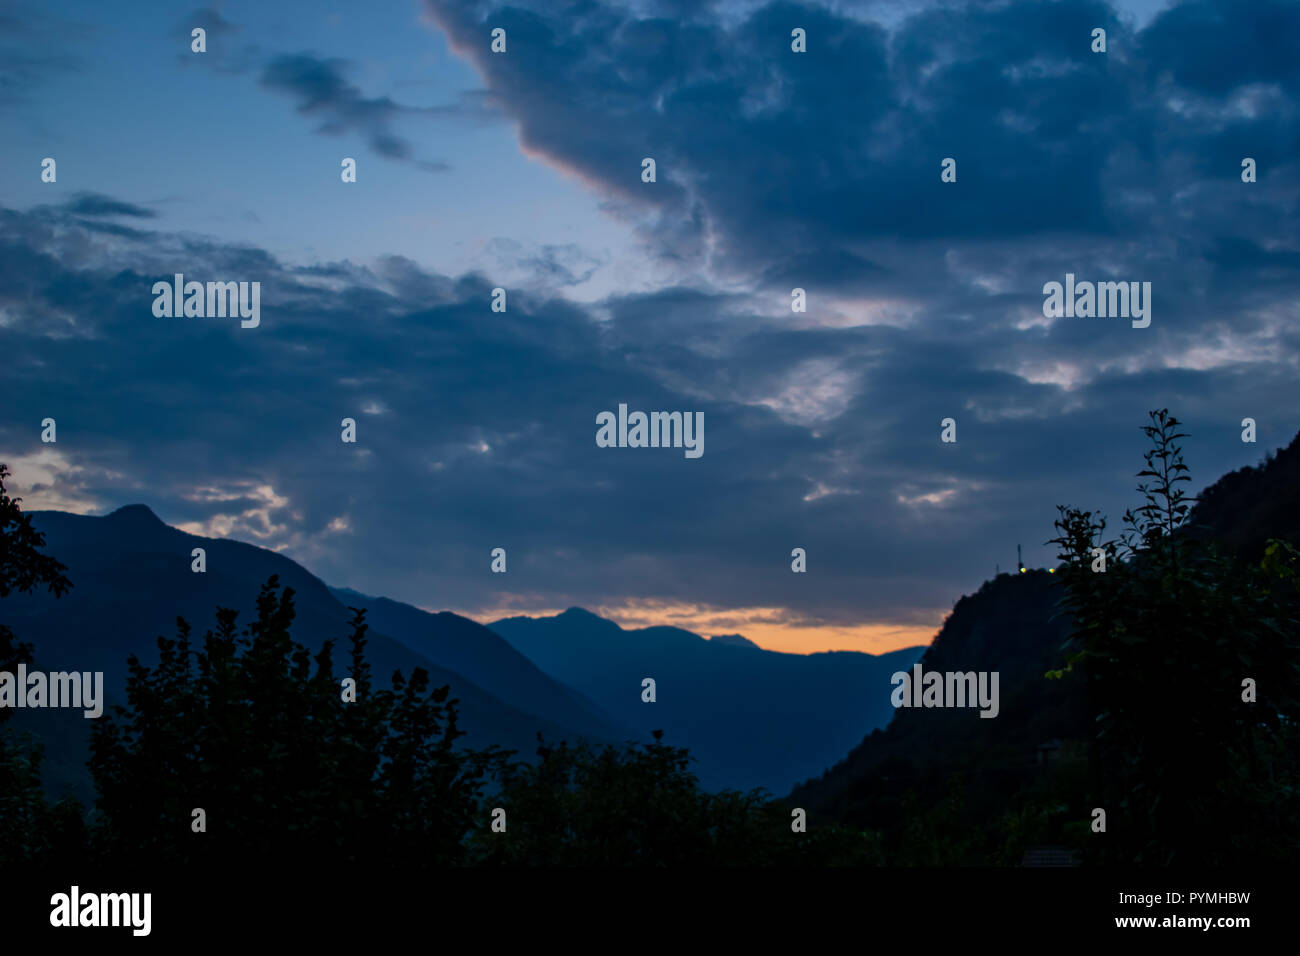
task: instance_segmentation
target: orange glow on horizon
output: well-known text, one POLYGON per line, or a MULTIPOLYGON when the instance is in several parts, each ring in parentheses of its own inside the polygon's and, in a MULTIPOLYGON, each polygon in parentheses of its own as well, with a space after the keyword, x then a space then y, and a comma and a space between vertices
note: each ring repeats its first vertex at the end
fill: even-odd
MULTIPOLYGON (((880 654, 908 647, 929 645, 941 626, 947 611, 933 611, 929 623, 901 622, 841 625, 826 623, 803 622, 786 608, 705 609, 692 605, 674 605, 646 602, 621 605, 589 606, 586 610, 613 621, 626 630, 655 626, 674 626, 706 636, 738 633, 764 649, 789 653, 806 654, 834 650, 847 650, 880 654)), ((562 613, 564 608, 507 608, 448 609, 486 625, 493 621, 512 616, 549 617, 562 613)))

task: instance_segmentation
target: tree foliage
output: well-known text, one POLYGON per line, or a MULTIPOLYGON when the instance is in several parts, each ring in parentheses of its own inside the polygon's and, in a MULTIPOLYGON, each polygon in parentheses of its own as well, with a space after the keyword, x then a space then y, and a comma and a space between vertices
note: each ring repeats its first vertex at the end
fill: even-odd
POLYGON ((95 726, 91 764, 102 813, 97 852, 116 860, 234 863, 241 859, 286 859, 296 864, 375 862, 421 868, 463 863, 466 834, 485 820, 481 796, 490 776, 503 768, 506 754, 498 749, 460 750, 456 702, 446 686, 430 690, 427 672, 418 668, 408 677, 397 671, 389 688, 376 685, 365 661, 365 611, 352 608, 349 672, 335 676, 332 639, 314 654, 291 636, 294 592, 271 577, 258 595, 256 619, 238 632, 234 610, 218 609, 216 625, 196 647, 188 623, 178 618, 176 638, 158 638, 159 664, 151 669, 130 657, 126 707, 118 707, 95 726), (194 833, 194 809, 205 811, 207 832, 194 833), (355 679, 355 701, 344 700, 343 677, 355 679))
POLYGON ((1297 639, 1295 552, 1286 542, 1271 542, 1263 563, 1244 564, 1212 542, 1181 534, 1192 500, 1181 486, 1190 479, 1181 453, 1179 421, 1159 409, 1144 430, 1151 442, 1140 477, 1144 504, 1125 513, 1125 530, 1118 542, 1103 540, 1105 520, 1080 509, 1061 508, 1056 537, 1067 594, 1063 604, 1076 623, 1066 656, 1068 668, 1083 667, 1096 724, 1092 788, 1096 806, 1107 810, 1107 831, 1084 842, 1095 860, 1153 864, 1216 864, 1291 857, 1300 843, 1296 718, 1300 716, 1300 643, 1297 639), (1094 547, 1114 557, 1103 574, 1092 571, 1094 547), (1246 679, 1256 682, 1257 701, 1243 700, 1246 679))
POLYGON ((506 833, 479 832, 475 839, 477 860, 488 865, 703 866, 868 864, 880 862, 879 846, 873 835, 819 820, 809 824, 806 832, 793 831, 794 809, 771 799, 762 790, 703 792, 691 770, 688 750, 666 744, 657 730, 651 743, 596 746, 586 743, 539 746, 536 764, 515 763, 504 773, 498 804, 508 812, 506 833))
MULTIPOLYGON (((11 865, 38 859, 62 858, 78 838, 80 823, 75 806, 66 801, 50 807, 39 785, 43 748, 28 735, 15 734, 4 725, 11 715, 7 708, 0 708, 0 865, 11 865)), ((61 563, 42 552, 44 537, 32 526, 30 516, 22 513, 19 502, 23 499, 9 496, 4 483, 11 473, 5 465, 0 463, 0 598, 44 587, 58 598, 72 586, 61 563)), ((8 625, 0 623, 0 671, 13 672, 19 664, 32 664, 34 652, 30 644, 21 643, 8 625)))
MULTIPOLYGON (((1016 863, 1030 845, 1072 843, 1096 863, 1150 864, 1288 861, 1300 845, 1300 558, 1292 542, 1273 538, 1249 562, 1187 529, 1191 505, 1178 421, 1163 410, 1152 413, 1138 506, 1127 511, 1119 539, 1107 539, 1104 516, 1063 506, 1056 522, 1066 641, 1063 663, 1041 679, 1043 657, 1008 665, 1007 712, 1026 714, 1024 733, 988 737, 989 747, 962 764, 881 763, 855 805, 879 810, 886 823, 844 827, 818 815, 803 833, 791 829, 793 805, 758 792, 702 792, 686 749, 662 742, 540 745, 534 762, 514 761, 506 751, 464 747, 457 701, 421 669, 377 683, 366 660, 366 611, 352 608, 345 668, 335 673, 333 638, 314 652, 293 637, 294 593, 272 576, 261 588, 254 617, 241 628, 236 611, 222 607, 201 639, 178 617, 174 637, 158 637, 156 666, 129 657, 125 702, 94 723, 90 766, 99 798, 90 824, 69 800, 51 806, 40 792, 40 747, 12 733, 0 733, 0 864, 33 862, 170 863, 239 869, 263 861, 305 866, 655 866, 1016 863), (1044 703, 1044 686, 1076 694, 1081 677, 1092 719, 1088 731, 1070 731, 1055 769, 1039 773, 1017 767, 1023 745, 1083 724, 1085 715, 1044 703), (1092 806, 1107 810, 1107 832, 1092 834, 1085 824, 1092 806), (506 810, 505 832, 491 828, 495 807, 506 810), (355 681, 355 699, 344 700, 343 679, 355 681), (1098 548, 1106 558, 1106 573, 1093 571, 1098 548), (206 832, 193 826, 201 808, 206 832)), ((3 487, 8 471, 0 464, 0 596, 44 586, 58 597, 70 587, 62 565, 41 551, 45 542, 3 487)), ((0 625, 0 671, 32 660, 32 649, 0 625)), ((992 585, 1021 613, 1030 580, 992 585)), ((953 717, 949 750, 972 732, 953 717)))

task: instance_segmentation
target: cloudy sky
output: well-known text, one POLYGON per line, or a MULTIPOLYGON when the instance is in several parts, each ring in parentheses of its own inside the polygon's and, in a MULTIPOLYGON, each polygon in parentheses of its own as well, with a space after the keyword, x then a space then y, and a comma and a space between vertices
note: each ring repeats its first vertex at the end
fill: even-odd
POLYGON ((101 514, 137 501, 184 529, 279 548, 331 583, 481 618, 586 606, 628 625, 673 622, 707 633, 738 631, 776 650, 882 649, 927 641, 955 600, 1016 559, 1047 565, 1057 503, 1103 509, 1115 524, 1132 499, 1147 409, 1167 406, 1188 423, 1187 459, 1197 488, 1291 440, 1300 426, 1300 188, 1300 4, 1267 2, 754 3, 660 2, 231 2, 193 10, 165 2, 0 3, 0 361, 0 453, 26 506, 101 514), (704 412, 705 451, 597 448, 595 416, 618 407, 704 412), (261 321, 154 317, 152 284, 180 272, 190 280, 261 282, 261 321), (1043 283, 1080 278, 1151 282, 1153 321, 1043 316, 1043 283), (494 547, 507 549, 508 573, 489 573, 494 547), (1258 444, 1241 442, 1242 418, 1258 421, 1258 444), (807 549, 808 573, 791 573, 793 547, 807 549), (207 29, 207 53, 190 52, 193 27, 207 29), (340 441, 342 418, 357 419, 357 443, 340 441), (43 418, 57 420, 57 444, 40 442, 43 418), (342 158, 357 159, 357 183, 341 182, 342 158), (507 312, 490 310, 492 288, 507 289, 507 312), (807 312, 791 312, 792 288, 807 290, 807 312), (506 30, 506 53, 489 52, 493 28, 506 30), (1258 182, 1242 183, 1242 158, 1256 160, 1258 182), (41 182, 43 158, 57 160, 57 182, 41 182), (806 30, 807 53, 791 52, 792 29, 806 30), (945 157, 957 160, 957 182, 940 182, 945 157), (939 441, 945 417, 956 419, 957 442, 939 441), (642 158, 656 159, 657 182, 642 182, 642 158), (1107 30, 1107 53, 1091 52, 1095 27, 1107 30))

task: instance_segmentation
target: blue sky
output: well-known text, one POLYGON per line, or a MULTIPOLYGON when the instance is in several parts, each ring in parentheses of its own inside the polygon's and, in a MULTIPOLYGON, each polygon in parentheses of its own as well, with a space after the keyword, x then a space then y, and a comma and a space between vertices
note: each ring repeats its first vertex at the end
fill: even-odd
POLYGON ((1024 549, 1029 564, 1048 564, 1056 503, 1103 508, 1115 523, 1131 500, 1147 409, 1168 406, 1190 426, 1187 454, 1198 486, 1289 441, 1297 429, 1297 179, 1300 7, 1270 2, 917 4, 427 3, 376 4, 0 4, 0 344, 10 384, 0 416, 0 450, 27 505, 99 513, 142 500, 170 524, 281 548, 331 583, 480 617, 587 605, 629 624, 672 621, 710 633, 739 631, 772 648, 880 650, 925 639, 954 601, 1024 549), (596 448, 594 416, 623 402, 635 409, 704 411, 707 451, 696 461, 666 450, 596 448), (262 325, 152 316, 151 284, 178 271, 196 279, 261 281, 262 325), (1070 272, 1082 279, 1151 281, 1154 319, 1146 330, 1117 319, 1043 318, 1041 286, 1070 272), (507 575, 488 572, 491 548, 508 549, 507 575), (358 444, 338 441, 343 416, 358 418, 358 444), (808 574, 790 573, 790 548, 808 549, 808 574), (59 421, 58 444, 39 442, 43 417, 59 421), (509 312, 488 310, 494 286, 508 288, 509 312), (189 30, 208 28, 207 53, 190 52, 189 30), (358 159, 358 183, 339 181, 342 157, 358 159), (957 419, 958 442, 939 443, 940 419, 957 419), (488 52, 492 27, 507 29, 507 53, 488 52), (1258 420, 1258 444, 1239 441, 1244 416, 1258 420), (957 158, 958 182, 940 183, 940 160, 957 158), (792 27, 808 30, 808 53, 790 52, 792 27), (1095 26, 1108 30, 1107 54, 1088 49, 1095 26), (58 159, 58 182, 40 181, 43 157, 58 159), (807 289, 808 312, 789 311, 793 287, 807 289), (1244 156, 1257 159, 1258 182, 1240 182, 1244 156), (657 160, 658 182, 640 181, 642 157, 657 160))
POLYGON ((236 243, 252 243, 296 264, 346 258, 356 261, 397 252, 456 273, 495 259, 492 240, 560 246, 580 238, 597 256, 621 245, 624 231, 599 211, 599 198, 520 153, 511 125, 491 104, 472 66, 449 51, 446 38, 414 3, 324 6, 312 3, 228 4, 185 12, 175 4, 126 2, 108 9, 89 4, 45 3, 34 13, 12 6, 5 15, 22 24, 4 41, 8 56, 33 59, 34 82, 9 86, 7 128, 0 166, 14 206, 49 202, 52 194, 94 191, 145 206, 157 214, 157 228, 198 233, 236 243), (355 117, 335 132, 319 134, 337 112, 299 112, 307 97, 271 80, 273 65, 309 61, 338 81, 359 103, 355 117), (64 171, 54 189, 27 174, 32 152, 55 156, 64 171), (411 159, 393 159, 371 150, 376 133, 404 142, 411 159), (339 161, 346 155, 360 160, 357 188, 340 190, 339 161), (190 52, 191 24, 209 25, 208 53, 190 52), (364 115, 382 112, 381 103, 391 103, 389 115, 376 127, 364 115))

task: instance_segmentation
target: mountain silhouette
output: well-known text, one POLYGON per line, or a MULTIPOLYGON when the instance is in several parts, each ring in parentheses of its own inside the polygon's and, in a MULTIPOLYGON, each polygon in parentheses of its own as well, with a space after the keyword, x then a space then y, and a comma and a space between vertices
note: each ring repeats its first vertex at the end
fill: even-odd
POLYGON ((1288 446, 1266 456, 1258 466, 1248 466, 1226 474, 1201 492, 1189 516, 1184 533, 1190 537, 1215 539, 1235 555, 1249 561, 1259 561, 1268 538, 1280 538, 1300 545, 1300 433, 1288 446))
POLYGON ((897 824, 893 800, 903 788, 913 787, 922 793, 937 793, 954 771, 999 779, 1010 792, 1032 775, 1037 748, 1048 741, 1078 735, 1086 731, 1086 713, 1081 688, 1074 681, 1046 682, 1042 674, 1060 663, 1060 647, 1070 634, 1070 620, 1055 611, 1063 590, 1053 574, 1041 569, 1015 575, 1004 573, 984 583, 977 593, 961 598, 920 660, 923 672, 997 672, 999 676, 999 713, 996 719, 982 719, 977 708, 899 708, 887 728, 871 733, 823 775, 794 789, 790 798, 800 805, 863 825, 897 824))
MULTIPOLYGON (((44 593, 13 594, 3 602, 3 620, 36 650, 35 670, 104 671, 109 704, 120 697, 129 653, 153 664, 157 635, 173 636, 176 616, 184 616, 201 638, 219 605, 240 609, 242 622, 251 619, 257 592, 272 573, 296 592, 295 636, 312 647, 348 634, 349 605, 366 607, 371 628, 368 655, 377 678, 422 667, 461 700, 466 745, 500 744, 531 758, 536 738, 618 740, 664 730, 668 742, 690 748, 706 788, 762 786, 845 821, 874 827, 897 822, 899 790, 936 791, 953 771, 981 777, 987 794, 1010 793, 1032 778, 1036 756, 1057 741, 1086 737, 1082 689, 1070 679, 1048 683, 1041 675, 1056 665, 1071 622, 1056 612, 1060 583, 1045 571, 1000 575, 957 603, 932 644, 877 656, 853 652, 794 655, 763 650, 739 635, 702 636, 673 626, 627 629, 578 607, 548 618, 514 617, 485 626, 448 612, 432 613, 398 602, 329 586, 285 556, 249 543, 195 536, 166 525, 146 506, 136 503, 99 518, 46 510, 30 513, 46 540, 45 551, 64 563, 75 588, 58 601, 44 593), (997 720, 981 720, 976 709, 893 709, 891 674, 908 670, 919 657, 926 671, 997 671, 1001 710, 997 720), (206 572, 191 571, 192 550, 206 550, 206 572), (654 678, 656 701, 642 701, 644 678, 654 678)), ((1217 539, 1245 560, 1257 560, 1268 536, 1300 541, 1300 442, 1300 437, 1256 466, 1232 471, 1201 492, 1184 534, 1217 539)), ((79 711, 15 710, 13 726, 38 733, 46 745, 46 786, 90 798, 84 763, 90 724, 79 711)))
POLYGON ((612 716, 642 733, 662 728, 665 741, 691 750, 702 785, 709 789, 763 787, 782 794, 799 780, 829 767, 866 733, 892 717, 890 675, 910 667, 924 649, 916 647, 879 655, 842 651, 802 655, 780 653, 706 638, 679 628, 662 626, 628 630, 581 608, 571 608, 559 615, 545 618, 513 617, 488 625, 553 677, 587 695, 612 716), (656 701, 650 704, 642 700, 644 678, 655 679, 656 701))
POLYGON ((347 588, 329 589, 344 605, 368 608, 367 620, 372 628, 466 678, 493 695, 528 713, 541 714, 558 723, 585 730, 589 736, 618 741, 634 733, 617 723, 583 695, 555 680, 488 627, 448 611, 432 613, 388 598, 368 596, 347 588))
POLYGON ((730 634, 726 635, 713 635, 709 639, 713 642, 720 645, 758 649, 762 649, 758 645, 743 636, 739 634, 730 634))
MULTIPOLYGON (((980 791, 991 807, 1013 805, 1013 792, 1032 783, 1045 755, 1057 750, 1061 742, 1090 735, 1083 681, 1077 672, 1060 681, 1045 681, 1043 673, 1062 664, 1061 646, 1071 631, 1071 621, 1055 607, 1063 591, 1056 576, 1040 569, 1016 575, 1001 574, 958 602, 922 659, 924 671, 1000 671, 1001 713, 997 719, 983 720, 972 710, 901 708, 887 728, 871 733, 826 773, 793 789, 791 800, 857 826, 896 828, 904 823, 899 797, 907 789, 934 800, 954 772, 979 781, 980 791)), ((1180 535, 1214 539, 1239 558, 1257 563, 1269 538, 1281 538, 1300 545, 1300 434, 1285 448, 1267 455, 1260 465, 1225 474, 1201 492, 1180 535)))
MULTIPOLYGON (((46 537, 45 551, 64 563, 74 587, 58 601, 44 592, 12 595, 3 602, 3 620, 24 640, 35 645, 34 670, 104 671, 108 701, 122 698, 128 655, 134 653, 148 666, 157 661, 156 636, 174 636, 177 615, 191 623, 197 640, 213 625, 217 606, 239 609, 241 623, 253 619, 257 593, 273 573, 296 592, 293 635, 314 650, 327 638, 336 639, 335 666, 345 664, 349 609, 322 581, 284 555, 243 542, 195 536, 166 525, 145 505, 129 505, 100 518, 53 511, 30 512, 34 526, 46 537), (191 571, 193 548, 206 550, 206 573, 191 571)), ((420 651, 372 626, 366 653, 376 679, 386 683, 394 671, 425 667, 434 686, 448 684, 461 703, 462 744, 478 747, 494 743, 533 757, 538 731, 551 738, 621 739, 615 723, 534 667, 488 630, 454 615, 426 615, 437 619, 428 634, 444 638, 424 640, 420 651), (487 665, 474 668, 495 690, 489 691, 437 657, 441 651, 461 664, 473 662, 465 644, 478 639, 483 662, 493 661, 500 672, 490 675, 487 665)), ((85 800, 89 795, 84 765, 90 722, 77 710, 14 710, 14 727, 39 734, 47 747, 46 786, 56 794, 68 786, 85 800)), ((396 625, 422 613, 391 602, 380 606, 377 617, 396 625)))

